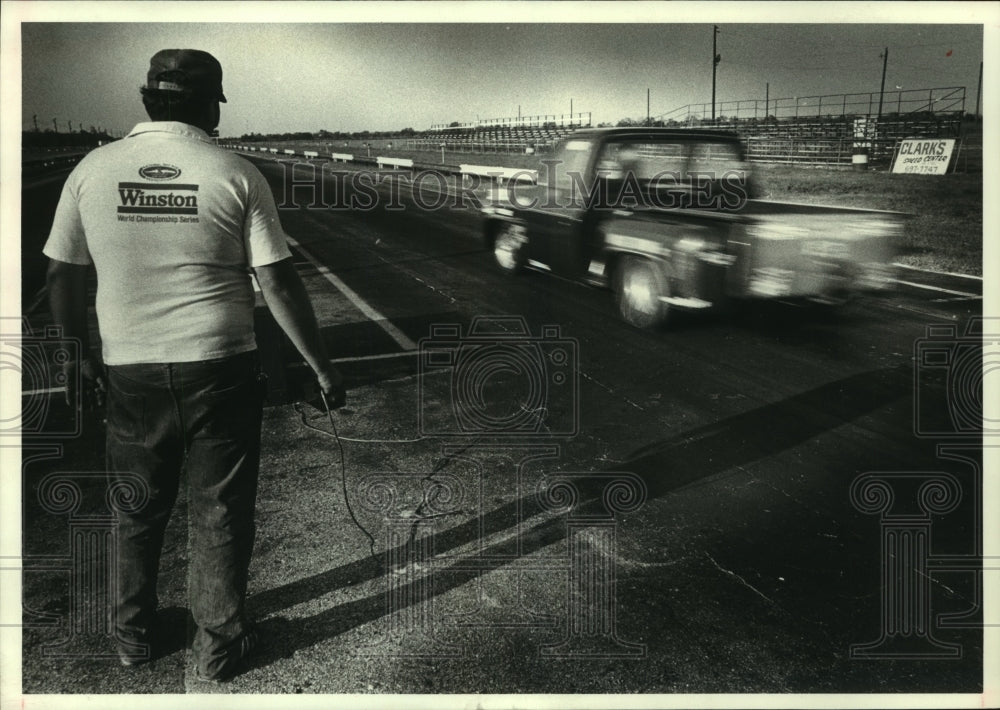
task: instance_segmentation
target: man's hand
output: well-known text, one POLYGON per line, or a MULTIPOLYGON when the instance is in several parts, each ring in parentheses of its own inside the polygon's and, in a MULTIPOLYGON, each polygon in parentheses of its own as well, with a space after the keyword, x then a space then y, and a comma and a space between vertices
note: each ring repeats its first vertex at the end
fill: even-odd
MULTIPOLYGON (((316 375, 318 385, 331 409, 344 405, 345 397, 342 375, 330 363, 321 337, 312 306, 301 279, 290 257, 275 263, 253 268, 265 300, 276 321, 292 342, 316 375)), ((305 401, 312 402, 314 398, 310 397, 305 401)))
POLYGON ((339 370, 331 365, 329 365, 316 374, 319 386, 328 405, 331 410, 339 408, 344 406, 346 402, 346 391, 344 385, 343 377, 339 370))
POLYGON ((89 357, 79 361, 69 361, 63 367, 63 373, 65 380, 65 401, 68 406, 74 406, 77 398, 77 390, 79 386, 84 410, 93 410, 104 406, 107 390, 107 386, 102 365, 98 360, 89 357))

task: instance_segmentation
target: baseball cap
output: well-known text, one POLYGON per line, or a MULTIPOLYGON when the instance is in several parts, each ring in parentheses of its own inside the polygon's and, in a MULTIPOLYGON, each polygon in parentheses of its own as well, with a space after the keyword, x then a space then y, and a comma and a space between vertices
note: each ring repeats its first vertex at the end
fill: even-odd
POLYGON ((208 96, 221 102, 226 102, 222 86, 222 66, 209 52, 192 49, 165 49, 159 51, 151 58, 147 78, 146 88, 155 90, 183 92, 187 91, 208 96))

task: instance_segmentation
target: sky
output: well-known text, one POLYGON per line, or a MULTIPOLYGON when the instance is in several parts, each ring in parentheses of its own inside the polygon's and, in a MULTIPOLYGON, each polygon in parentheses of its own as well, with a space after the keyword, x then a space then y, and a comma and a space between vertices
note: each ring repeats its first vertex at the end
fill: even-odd
POLYGON ((54 14, 21 13, 22 129, 42 128, 97 125, 120 132, 145 119, 138 92, 151 56, 162 47, 190 47, 208 50, 222 62, 227 103, 223 107, 220 135, 298 131, 423 130, 435 124, 524 115, 589 112, 593 123, 646 116, 648 89, 651 116, 711 100, 712 24, 719 24, 716 101, 794 97, 879 91, 883 65, 882 52, 888 47, 886 90, 965 86, 967 111, 974 111, 983 43, 983 10, 959 2, 945 10, 935 4, 843 3, 774 5, 759 3, 706 5, 656 3, 608 5, 554 4, 420 4, 417 13, 395 3, 358 8, 326 3, 274 3, 263 9, 252 3, 225 3, 229 10, 219 12, 213 3, 182 3, 185 12, 159 10, 159 2, 139 13, 135 4, 96 3, 54 14))

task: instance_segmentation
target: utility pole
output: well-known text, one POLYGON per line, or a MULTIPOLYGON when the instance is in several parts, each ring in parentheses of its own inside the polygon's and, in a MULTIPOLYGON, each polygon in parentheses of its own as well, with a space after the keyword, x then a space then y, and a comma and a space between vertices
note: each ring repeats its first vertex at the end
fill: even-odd
POLYGON ((767 82, 765 92, 765 114, 764 118, 766 122, 769 113, 769 82, 767 82))
POLYGON ((573 124, 573 100, 571 97, 570 102, 570 126, 574 125, 573 124))
POLYGON ((650 90, 651 89, 647 88, 647 111, 646 126, 650 126, 650 90))
POLYGON ((882 112, 883 101, 888 53, 888 48, 886 47, 883 54, 881 55, 884 60, 880 92, 880 96, 878 112, 878 118, 880 119, 882 112))
POLYGON ((977 88, 977 94, 975 114, 976 119, 978 120, 980 108, 980 100, 982 85, 983 67, 983 63, 981 60, 979 71, 979 76, 977 88))
POLYGON ((719 32, 719 28, 717 25, 713 25, 713 53, 712 88, 712 123, 715 124, 716 112, 715 108, 716 98, 716 74, 717 66, 721 59, 721 55, 717 53, 717 36, 719 32))

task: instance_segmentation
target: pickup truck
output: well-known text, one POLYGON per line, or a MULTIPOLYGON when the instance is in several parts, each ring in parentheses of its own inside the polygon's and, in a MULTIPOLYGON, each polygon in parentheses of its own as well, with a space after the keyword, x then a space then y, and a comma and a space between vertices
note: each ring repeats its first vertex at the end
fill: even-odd
POLYGON ((774 202, 755 199, 757 190, 737 134, 718 131, 654 128, 580 129, 561 141, 550 156, 542 159, 534 182, 511 179, 503 189, 496 188, 483 207, 485 243, 499 269, 512 275, 528 265, 613 290, 622 319, 643 329, 664 323, 676 309, 711 309, 735 298, 804 299, 834 305, 859 292, 886 288, 890 284, 904 215, 893 212, 774 202))

